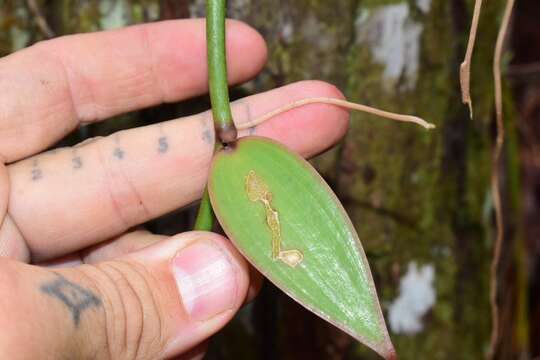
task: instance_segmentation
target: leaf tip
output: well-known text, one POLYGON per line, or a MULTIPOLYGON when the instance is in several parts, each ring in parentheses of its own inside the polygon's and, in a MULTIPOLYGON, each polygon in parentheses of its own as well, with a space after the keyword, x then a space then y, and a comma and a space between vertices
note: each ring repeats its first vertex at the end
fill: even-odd
POLYGON ((382 357, 386 360, 397 360, 398 358, 397 354, 393 345, 388 335, 387 334, 385 341, 380 344, 377 345, 379 346, 374 346, 373 349, 374 350, 382 357))
POLYGON ((390 345, 389 349, 387 349, 387 352, 382 356, 387 360, 397 360, 398 358, 397 354, 392 344, 390 342, 389 346, 390 345))
POLYGON ((383 322, 382 335, 382 339, 375 341, 366 339, 365 337, 359 334, 355 334, 350 332, 347 332, 352 336, 358 341, 371 349, 379 355, 386 360, 397 360, 398 358, 397 354, 389 335, 386 327, 383 322))

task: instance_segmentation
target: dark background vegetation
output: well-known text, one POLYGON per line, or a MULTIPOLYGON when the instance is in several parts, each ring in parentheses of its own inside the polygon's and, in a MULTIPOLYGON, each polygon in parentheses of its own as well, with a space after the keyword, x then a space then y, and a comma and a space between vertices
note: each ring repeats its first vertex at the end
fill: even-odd
MULTIPOLYGON (((395 111, 416 114, 438 125, 438 131, 427 133, 415 127, 398 125, 353 113, 350 133, 337 147, 313 161, 342 200, 357 229, 369 259, 385 313, 399 293, 400 281, 410 262, 435 267, 436 303, 422 319, 423 329, 415 334, 390 333, 402 359, 479 359, 487 353, 490 332, 489 273, 494 235, 493 210, 489 185, 492 147, 495 133, 491 65, 493 49, 504 2, 500 0, 486 0, 472 66, 472 95, 475 107, 475 119, 470 121, 466 107, 460 103, 458 68, 464 53, 473 4, 470 0, 230 0, 230 16, 248 22, 262 33, 269 45, 269 63, 259 78, 233 90, 233 97, 240 97, 304 79, 321 79, 336 84, 350 100, 395 111)), ((501 173, 506 231, 498 279, 501 331, 496 357, 502 359, 526 359, 540 356, 540 26, 540 3, 536 0, 517 0, 504 63, 505 89, 504 98, 507 134, 501 173)), ((246 307, 226 329, 212 339, 207 359, 375 359, 375 355, 343 333, 303 309, 267 282, 257 300, 246 307)), ((0 52, 2 56, 47 38, 166 19, 204 16, 204 0, 0 0, 0 52)), ((109 134, 117 130, 162 121, 208 109, 209 103, 205 97, 182 103, 165 105, 121 116, 109 122, 88 126, 71 135, 63 144, 72 144, 90 136, 109 134)), ((152 231, 171 234, 189 229, 194 217, 194 209, 184 209, 147 224, 152 231)))

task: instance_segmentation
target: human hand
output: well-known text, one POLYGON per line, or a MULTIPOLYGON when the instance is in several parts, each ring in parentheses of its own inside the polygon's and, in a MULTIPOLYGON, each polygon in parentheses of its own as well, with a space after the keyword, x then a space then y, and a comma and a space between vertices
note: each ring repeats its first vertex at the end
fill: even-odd
MULTIPOLYGON (((220 235, 203 232, 190 232, 168 237, 128 229, 199 199, 205 184, 214 144, 213 127, 210 112, 149 126, 123 131, 69 148, 40 153, 80 125, 103 120, 111 116, 165 102, 174 102, 207 92, 206 54, 204 20, 186 20, 156 23, 108 32, 70 36, 44 42, 0 59, 0 278, 0 355, 8 359, 53 358, 149 359, 179 356, 183 359, 200 358, 204 351, 204 341, 227 323, 243 303, 256 292, 258 280, 250 278, 249 267, 230 243, 220 235)), ((335 143, 345 133, 348 115, 345 111, 329 105, 313 104, 277 116, 252 130, 258 135, 274 138, 305 156, 314 155, 335 143)), ((227 25, 227 46, 230 83, 239 83, 257 75, 267 58, 264 40, 251 28, 230 20, 227 25)), ((305 81, 245 98, 232 104, 235 121, 241 123, 294 100, 312 96, 341 97, 339 91, 323 82, 305 81)))

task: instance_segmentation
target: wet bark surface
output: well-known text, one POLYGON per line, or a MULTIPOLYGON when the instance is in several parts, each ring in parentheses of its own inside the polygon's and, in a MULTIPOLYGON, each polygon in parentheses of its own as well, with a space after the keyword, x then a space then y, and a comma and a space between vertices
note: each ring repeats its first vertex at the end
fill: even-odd
MULTIPOLYGON (((472 65, 472 95, 475 112, 473 122, 460 99, 458 71, 464 52, 474 1, 462 0, 351 0, 329 1, 307 0, 229 0, 230 16, 248 22, 262 33, 269 45, 269 62, 260 77, 233 91, 233 99, 303 79, 321 79, 337 85, 350 100, 393 111, 418 115, 438 125, 436 131, 428 132, 413 126, 393 123, 362 114, 351 114, 351 131, 337 147, 313 161, 344 203, 366 250, 394 344, 402 359, 479 359, 487 353, 490 332, 489 269, 494 234, 492 202, 489 187, 494 129, 491 61, 503 1, 486 1, 472 65), (403 279, 411 279, 416 288, 402 283, 403 279), (409 297, 415 290, 425 297, 409 297), (422 308, 415 312, 407 301, 422 308)), ((504 92, 508 134, 502 174, 506 226, 504 250, 499 274, 501 331, 496 358, 507 359, 540 356, 540 312, 539 243, 540 181, 540 46, 539 4, 533 0, 518 0, 509 47, 515 55, 504 63, 509 82, 504 92)), ((210 344, 207 359, 376 359, 374 353, 310 313, 267 282, 259 298, 249 305, 210 344)), ((55 35, 92 31, 148 21, 204 15, 204 1, 132 0, 69 1, 37 0, 43 16, 55 35)), ((0 1, 0 54, 4 55, 47 37, 25 1, 0 1)), ((73 144, 86 137, 107 134, 120 129, 161 121, 207 109, 210 103, 203 97, 186 103, 166 105, 126 115, 72 134, 63 144, 73 144)), ((146 225, 155 232, 171 234, 189 229, 193 219, 193 210, 178 211, 146 225)))

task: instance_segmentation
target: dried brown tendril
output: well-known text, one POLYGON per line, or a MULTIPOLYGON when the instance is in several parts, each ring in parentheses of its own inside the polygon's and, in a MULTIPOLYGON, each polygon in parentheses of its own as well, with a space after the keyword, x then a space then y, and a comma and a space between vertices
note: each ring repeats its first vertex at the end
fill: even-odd
POLYGON ((345 108, 370 113, 382 117, 398 121, 414 123, 428 129, 434 129, 435 125, 415 116, 399 114, 386 111, 336 98, 318 97, 307 98, 292 102, 260 116, 252 120, 236 125, 237 129, 248 129, 266 121, 267 120, 280 114, 301 106, 317 103, 321 103, 334 105, 345 108))
POLYGON ((472 100, 470 94, 470 74, 471 60, 475 42, 476 40, 478 26, 482 5, 482 0, 476 0, 473 15, 467 46, 466 53, 464 60, 461 64, 460 69, 460 81, 462 98, 462 102, 468 105, 471 120, 473 116, 472 100))
POLYGON ((501 74, 501 62, 504 44, 514 4, 514 0, 508 0, 505 9, 498 35, 494 53, 493 68, 493 72, 495 87, 495 102, 497 134, 495 146, 493 152, 493 167, 491 181, 491 188, 496 219, 496 235, 491 266, 490 285, 490 300, 492 316, 492 328, 490 344, 489 358, 494 358, 499 336, 499 312, 497 298, 498 288, 497 275, 500 259, 502 245, 504 238, 504 222, 500 190, 500 182, 498 169, 504 143, 505 131, 503 117, 502 85, 501 74))

